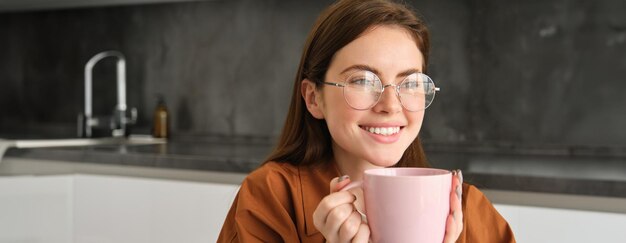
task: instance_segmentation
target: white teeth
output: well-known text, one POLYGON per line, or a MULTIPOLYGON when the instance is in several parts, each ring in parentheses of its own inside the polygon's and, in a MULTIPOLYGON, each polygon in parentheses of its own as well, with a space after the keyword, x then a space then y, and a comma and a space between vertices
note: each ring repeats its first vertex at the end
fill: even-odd
POLYGON ((363 129, 371 133, 388 136, 386 135, 392 135, 397 133, 400 131, 400 127, 363 127, 363 129))

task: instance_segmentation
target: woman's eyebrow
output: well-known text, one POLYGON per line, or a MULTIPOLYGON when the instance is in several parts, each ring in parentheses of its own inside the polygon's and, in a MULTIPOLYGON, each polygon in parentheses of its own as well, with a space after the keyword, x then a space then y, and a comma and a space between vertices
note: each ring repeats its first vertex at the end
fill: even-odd
POLYGON ((396 77, 406 77, 414 73, 420 73, 422 72, 418 69, 412 68, 410 69, 408 69, 399 73, 396 77))
MULTIPOLYGON (((380 76, 380 71, 377 69, 373 67, 367 65, 361 64, 358 64, 350 66, 344 70, 339 74, 343 74, 349 71, 354 70, 362 70, 369 71, 377 75, 378 76, 380 76)), ((418 69, 414 68, 411 68, 406 70, 399 73, 396 77, 405 77, 414 73, 418 73, 422 72, 418 69)))
POLYGON ((380 76, 380 72, 375 68, 367 65, 360 64, 356 64, 356 65, 349 66, 349 67, 343 70, 340 74, 343 74, 349 71, 354 70, 364 70, 369 71, 377 75, 378 76, 380 76))

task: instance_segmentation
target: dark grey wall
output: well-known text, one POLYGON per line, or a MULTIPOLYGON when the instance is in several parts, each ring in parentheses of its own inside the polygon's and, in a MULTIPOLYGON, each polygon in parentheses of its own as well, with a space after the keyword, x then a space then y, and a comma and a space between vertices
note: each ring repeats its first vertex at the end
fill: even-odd
MULTIPOLYGON (((316 17, 330 1, 276 1, 230 0, 201 2, 12 13, 0 13, 0 46, 3 54, 0 58, 0 134, 18 130, 29 131, 50 130, 74 132, 76 114, 83 109, 83 64, 93 55, 103 50, 118 49, 126 55, 128 63, 128 101, 140 110, 140 127, 148 129, 156 93, 163 93, 173 116, 172 129, 175 134, 211 135, 274 136, 280 132, 288 105, 294 76, 305 37, 316 17)), ((461 142, 479 143, 502 142, 519 144, 626 145, 626 131, 621 124, 626 124, 626 82, 626 2, 619 0, 584 1, 512 1, 478 0, 474 1, 430 0, 411 3, 424 15, 432 30, 432 56, 429 71, 442 90, 429 110, 421 136, 428 142, 456 143, 461 142)), ((95 68, 96 113, 110 113, 115 102, 114 67, 112 61, 104 61, 95 68)))
POLYGON ((626 89, 626 13, 626 1, 598 1, 475 1, 476 14, 471 18, 473 36, 470 37, 470 65, 473 85, 470 92, 480 94, 469 101, 478 116, 472 116, 474 127, 474 139, 491 139, 503 136, 510 140, 529 142, 535 141, 549 143, 624 145, 626 141, 626 97, 624 93, 626 89))

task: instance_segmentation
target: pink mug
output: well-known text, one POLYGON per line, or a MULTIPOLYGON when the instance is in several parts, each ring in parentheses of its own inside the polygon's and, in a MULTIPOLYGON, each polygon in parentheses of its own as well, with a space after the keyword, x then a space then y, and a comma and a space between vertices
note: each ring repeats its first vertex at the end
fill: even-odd
POLYGON ((364 172, 363 181, 355 181, 342 188, 342 192, 357 187, 363 187, 365 210, 364 215, 371 231, 371 239, 373 243, 394 242, 441 243, 445 235, 446 221, 449 214, 452 179, 452 173, 446 170, 427 168, 382 168, 380 169, 371 169, 364 172))

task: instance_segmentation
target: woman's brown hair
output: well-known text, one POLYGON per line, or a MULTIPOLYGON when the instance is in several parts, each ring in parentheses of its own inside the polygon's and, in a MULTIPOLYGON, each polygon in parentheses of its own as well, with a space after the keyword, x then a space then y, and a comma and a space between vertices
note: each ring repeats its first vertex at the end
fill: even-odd
MULTIPOLYGON (((290 105, 283 130, 276 147, 268 157, 267 161, 287 162, 293 164, 313 164, 331 161, 333 155, 331 137, 325 121, 314 118, 308 111, 301 93, 301 83, 305 78, 315 82, 322 81, 336 52, 360 36, 363 32, 376 25, 396 25, 406 29, 413 37, 424 58, 424 73, 428 62, 429 44, 429 33, 423 21, 419 18, 406 6, 402 4, 384 0, 341 0, 328 7, 318 18, 307 38, 296 76, 290 105)), ((419 138, 416 138, 409 146, 396 166, 401 167, 428 167, 419 138)))

